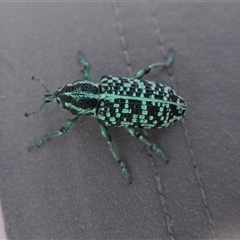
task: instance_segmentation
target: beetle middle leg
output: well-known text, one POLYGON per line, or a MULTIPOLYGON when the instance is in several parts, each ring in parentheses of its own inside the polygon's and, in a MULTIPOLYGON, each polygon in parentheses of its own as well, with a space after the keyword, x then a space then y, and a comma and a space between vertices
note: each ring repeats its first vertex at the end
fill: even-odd
POLYGON ((78 54, 78 59, 79 63, 83 66, 83 71, 82 69, 84 80, 89 81, 91 81, 91 78, 90 67, 82 53, 82 52, 79 51, 78 54))
POLYGON ((100 126, 101 132, 103 137, 106 139, 112 153, 112 154, 121 168, 123 177, 129 182, 127 183, 131 183, 130 176, 127 168, 126 165, 116 153, 115 149, 113 147, 110 134, 109 135, 108 130, 105 126, 101 125, 100 126))
POLYGON ((164 62, 154 63, 150 65, 144 69, 140 70, 136 75, 135 77, 136 79, 140 79, 151 71, 151 69, 158 67, 170 67, 172 64, 174 60, 174 53, 172 49, 170 49, 169 52, 169 54, 166 61, 164 62))
POLYGON ((156 153, 158 157, 162 158, 167 164, 168 160, 163 152, 156 144, 151 142, 144 137, 140 132, 133 128, 127 127, 126 128, 126 129, 129 133, 132 136, 136 136, 138 138, 144 143, 148 146, 152 148, 156 153))
POLYGON ((52 133, 45 135, 45 137, 37 141, 32 145, 28 147, 28 150, 31 151, 34 149, 39 148, 41 146, 51 138, 54 137, 62 135, 62 134, 67 132, 68 130, 74 126, 81 116, 80 115, 76 115, 78 116, 75 116, 71 119, 68 120, 60 130, 53 133, 52 133))

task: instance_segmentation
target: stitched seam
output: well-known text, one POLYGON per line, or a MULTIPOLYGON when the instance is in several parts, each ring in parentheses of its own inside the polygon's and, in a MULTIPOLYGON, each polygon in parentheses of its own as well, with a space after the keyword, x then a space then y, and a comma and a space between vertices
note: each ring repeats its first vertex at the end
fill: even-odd
MULTIPOLYGON (((171 240, 175 240, 172 229, 173 225, 173 217, 168 214, 168 209, 166 204, 166 200, 163 193, 163 190, 160 177, 156 169, 153 164, 153 160, 151 160, 151 162, 152 168, 154 172, 157 185, 157 189, 159 193, 161 202, 165 215, 167 227, 168 232, 171 240)), ((157 32, 158 46, 159 46, 161 51, 164 56, 167 56, 167 53, 163 45, 165 41, 165 40, 162 35, 158 26, 157 20, 156 17, 156 13, 151 10, 153 9, 150 9, 151 17, 152 20, 155 28, 157 32)))
MULTIPOLYGON (((210 230, 214 239, 215 239, 215 233, 213 229, 213 223, 208 205, 206 192, 203 185, 201 176, 201 172, 199 168, 195 159, 195 154, 192 147, 192 142, 186 126, 184 118, 183 120, 182 118, 181 123, 184 131, 185 141, 186 141, 189 154, 191 162, 192 162, 194 168, 194 172, 197 179, 198 185, 199 183, 200 191, 201 195, 208 221, 210 225, 210 230)), ((157 33, 158 43, 159 46, 162 53, 164 57, 167 57, 167 53, 164 46, 164 39, 161 33, 159 24, 156 17, 156 12, 153 6, 153 4, 151 4, 151 15, 153 23, 157 33)), ((173 74, 170 68, 168 68, 168 73, 169 79, 173 88, 177 90, 174 79, 173 74)))
MULTIPOLYGON (((167 229, 171 240, 175 240, 175 238, 173 236, 172 229, 172 225, 173 221, 171 221, 171 219, 168 213, 168 211, 164 194, 162 193, 164 192, 163 187, 161 183, 161 180, 160 175, 159 175, 155 166, 152 158, 150 158, 150 160, 151 166, 155 176, 155 178, 157 185, 157 190, 160 196, 161 204, 164 211, 165 216, 166 220, 167 229)), ((130 59, 127 48, 127 45, 125 35, 123 28, 123 26, 120 20, 118 8, 117 3, 114 1, 112 1, 113 8, 115 20, 117 24, 120 37, 121 40, 122 50, 124 54, 126 63, 128 68, 128 72, 130 77, 132 76, 132 71, 130 59)))
POLYGON ((117 24, 118 30, 120 37, 122 47, 122 51, 125 59, 125 61, 127 65, 129 77, 132 77, 132 70, 131 63, 128 51, 127 47, 128 48, 125 36, 125 34, 122 23, 121 22, 119 17, 119 13, 117 3, 114 1, 112 1, 114 16, 115 20, 117 24))
POLYGON ((163 186, 161 182, 161 178, 158 172, 156 167, 154 166, 154 162, 152 158, 150 160, 151 166, 155 176, 155 178, 157 185, 157 190, 160 196, 160 199, 161 203, 165 216, 167 228, 167 230, 169 234, 171 240, 175 240, 175 236, 174 238, 172 228, 173 224, 173 221, 170 216, 168 212, 168 210, 165 197, 164 195, 164 191, 163 186))

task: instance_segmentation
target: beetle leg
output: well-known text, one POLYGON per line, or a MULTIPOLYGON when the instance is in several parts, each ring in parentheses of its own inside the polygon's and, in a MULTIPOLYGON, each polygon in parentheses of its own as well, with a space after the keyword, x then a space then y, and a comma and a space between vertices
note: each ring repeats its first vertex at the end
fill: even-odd
POLYGON ((78 59, 79 63, 83 66, 82 74, 83 73, 84 80, 89 81, 91 81, 91 77, 90 68, 89 64, 87 63, 85 58, 81 52, 79 51, 78 55, 78 59))
POLYGON ((74 126, 81 116, 77 115, 78 116, 74 116, 73 118, 68 120, 60 130, 50 134, 45 135, 45 137, 37 141, 32 145, 28 147, 29 152, 30 151, 34 149, 39 148, 41 146, 47 141, 51 138, 54 137, 62 135, 62 134, 67 132, 68 130, 74 126))
POLYGON ((127 183, 131 183, 130 176, 128 171, 126 165, 116 153, 115 149, 113 147, 110 134, 109 134, 108 130, 105 126, 101 125, 100 126, 101 132, 103 137, 107 140, 107 144, 108 144, 113 155, 117 162, 121 168, 123 177, 129 182, 127 183))
POLYGON ((135 77, 136 79, 140 79, 145 75, 149 73, 152 68, 161 67, 167 67, 171 66, 174 60, 174 53, 172 49, 171 50, 170 48, 168 57, 166 61, 167 62, 164 62, 154 63, 150 65, 144 69, 140 70, 136 75, 135 77))
POLYGON ((132 136, 136 136, 138 138, 144 143, 148 146, 152 148, 156 153, 158 157, 162 158, 167 164, 168 160, 163 152, 156 144, 151 142, 144 137, 140 132, 133 128, 127 127, 126 128, 126 129, 129 133, 132 136))

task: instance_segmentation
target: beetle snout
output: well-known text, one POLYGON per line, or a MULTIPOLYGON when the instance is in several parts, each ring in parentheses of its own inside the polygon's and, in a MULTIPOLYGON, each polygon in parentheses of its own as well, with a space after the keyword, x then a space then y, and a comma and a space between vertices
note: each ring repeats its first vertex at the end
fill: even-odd
POLYGON ((43 98, 43 102, 48 103, 53 102, 55 98, 54 94, 50 92, 49 92, 45 93, 45 94, 43 98))

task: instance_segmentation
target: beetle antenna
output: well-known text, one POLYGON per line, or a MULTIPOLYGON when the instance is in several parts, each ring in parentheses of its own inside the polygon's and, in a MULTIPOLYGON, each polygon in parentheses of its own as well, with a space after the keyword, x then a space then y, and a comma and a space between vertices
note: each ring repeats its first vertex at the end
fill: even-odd
MULTIPOLYGON (((42 111, 42 109, 47 102, 45 102, 36 110, 31 112, 27 112, 23 115, 27 117, 36 113, 40 111, 41 109, 42 111)), ((33 75, 32 80, 35 80, 41 83, 41 84, 44 88, 46 91, 46 92, 50 92, 49 91, 47 88, 45 82, 40 79, 34 76, 33 75)))
POLYGON ((27 117, 36 113, 40 111, 41 109, 42 111, 42 109, 46 103, 45 101, 37 110, 31 112, 27 112, 23 115, 27 117))
POLYGON ((34 76, 33 75, 32 80, 35 80, 41 83, 41 85, 45 88, 46 92, 50 92, 49 91, 47 88, 45 83, 43 83, 45 82, 40 79, 34 76))

